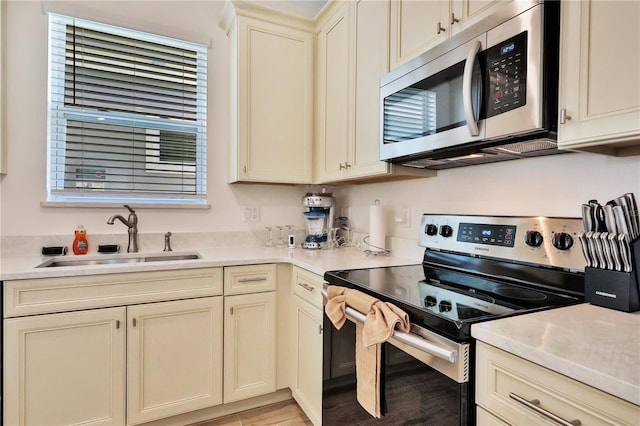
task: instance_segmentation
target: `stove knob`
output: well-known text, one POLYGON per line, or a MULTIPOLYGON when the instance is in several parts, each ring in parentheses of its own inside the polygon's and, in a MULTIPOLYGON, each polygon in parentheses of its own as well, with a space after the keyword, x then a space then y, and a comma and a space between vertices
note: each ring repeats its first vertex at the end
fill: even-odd
POLYGON ((552 243, 554 247, 560 250, 567 250, 571 248, 573 244, 573 238, 567 233, 561 232, 559 233, 554 233, 552 239, 552 243))
POLYGON ((537 231, 527 231, 525 235, 525 242, 528 246, 535 247, 539 247, 543 242, 543 237, 541 233, 537 231))
POLYGON ((442 300, 439 304, 439 311, 442 312, 448 312, 452 310, 452 306, 451 302, 442 300))
POLYGON ((446 238, 451 236, 453 234, 453 230, 451 226, 447 225, 442 225, 440 228, 440 235, 446 238))
POLYGON ((428 224, 425 228, 425 233, 430 236, 433 236, 437 234, 438 229, 437 225, 432 224, 428 224))
POLYGON ((431 296, 426 296, 424 300, 425 307, 432 307, 436 305, 437 304, 437 300, 435 297, 431 296))

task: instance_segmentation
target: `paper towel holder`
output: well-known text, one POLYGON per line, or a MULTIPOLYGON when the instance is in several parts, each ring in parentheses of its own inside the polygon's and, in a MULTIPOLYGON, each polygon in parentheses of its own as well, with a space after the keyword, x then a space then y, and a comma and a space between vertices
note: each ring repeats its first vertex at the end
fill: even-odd
POLYGON ((385 246, 384 242, 385 234, 383 229, 382 232, 378 229, 376 231, 377 234, 380 233, 381 235, 376 235, 374 239, 376 243, 371 243, 370 240, 374 232, 372 231, 373 227, 374 217, 378 220, 384 221, 384 215, 380 218, 380 211, 377 211, 382 208, 380 205, 380 201, 376 198, 372 207, 370 215, 370 233, 363 238, 363 242, 370 248, 364 250, 364 252, 368 257, 370 254, 377 255, 382 255, 389 256, 391 251, 384 247, 380 247, 378 244, 385 246), (378 242, 382 237, 382 245, 378 242), (377 216, 374 216, 374 211, 376 212, 377 216), (373 209, 373 206, 376 206, 376 210, 373 209))

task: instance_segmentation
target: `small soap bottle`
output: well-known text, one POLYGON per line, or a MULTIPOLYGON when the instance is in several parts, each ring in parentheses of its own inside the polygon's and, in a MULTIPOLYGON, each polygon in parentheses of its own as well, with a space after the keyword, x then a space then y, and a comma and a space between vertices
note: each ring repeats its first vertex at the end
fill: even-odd
POLYGON ((82 225, 78 225, 77 229, 75 231, 75 239, 72 247, 75 255, 82 255, 87 254, 88 250, 88 244, 86 236, 86 231, 82 225))

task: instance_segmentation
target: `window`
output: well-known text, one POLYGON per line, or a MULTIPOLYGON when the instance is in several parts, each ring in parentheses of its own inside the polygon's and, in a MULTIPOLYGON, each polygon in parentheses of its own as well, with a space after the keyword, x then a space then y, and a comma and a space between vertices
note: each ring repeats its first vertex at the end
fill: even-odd
POLYGON ((48 191, 50 201, 61 201, 179 203, 206 203, 206 46, 141 32, 58 15, 49 14, 49 84, 48 191))

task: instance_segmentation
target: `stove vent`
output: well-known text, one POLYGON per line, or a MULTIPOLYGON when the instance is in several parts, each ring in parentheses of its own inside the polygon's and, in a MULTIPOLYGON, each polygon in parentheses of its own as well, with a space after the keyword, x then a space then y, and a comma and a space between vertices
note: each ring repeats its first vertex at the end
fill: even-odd
POLYGON ((557 145, 555 141, 547 139, 541 139, 537 140, 522 142, 513 143, 497 147, 494 149, 514 154, 519 154, 556 149, 557 145))

